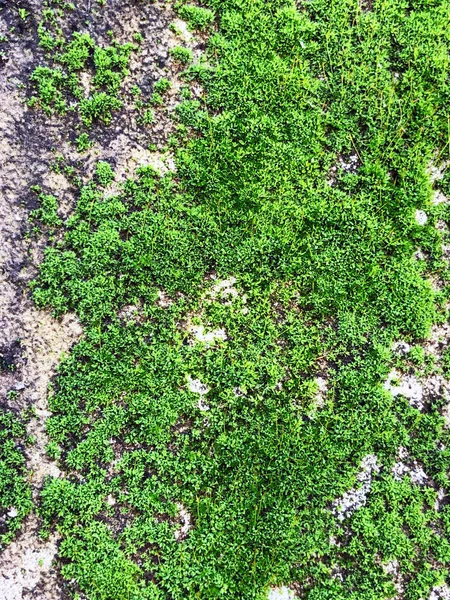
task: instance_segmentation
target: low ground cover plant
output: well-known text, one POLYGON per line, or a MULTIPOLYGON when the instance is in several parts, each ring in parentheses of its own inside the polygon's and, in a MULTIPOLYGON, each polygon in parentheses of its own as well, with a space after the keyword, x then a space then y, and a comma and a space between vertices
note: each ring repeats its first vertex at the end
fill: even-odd
MULTIPOLYGON (((66 477, 47 481, 40 500, 44 534, 56 526, 61 534, 62 572, 74 589, 91 600, 192 599, 263 599, 273 586, 292 586, 300 597, 316 600, 377 600, 396 596, 399 584, 407 600, 427 598, 433 586, 448 582, 450 512, 438 499, 440 491, 449 492, 450 435, 441 413, 444 399, 438 396, 423 412, 383 387, 394 362, 392 342, 401 339, 420 344, 433 324, 447 321, 448 266, 442 259, 443 235, 436 222, 450 222, 448 204, 433 205, 428 165, 449 155, 449 9, 447 1, 381 0, 364 9, 356 0, 312 0, 297 6, 289 0, 210 0, 206 6, 218 24, 208 43, 208 62, 191 65, 187 75, 205 88, 205 104, 187 99, 177 109, 179 124, 192 135, 177 145, 177 177, 145 167, 114 196, 104 194, 112 169, 99 165, 94 181, 80 188, 77 208, 66 224, 65 238, 48 248, 33 293, 38 306, 51 306, 57 315, 74 310, 85 326, 85 336, 59 368, 47 430, 66 477), (393 471, 401 449, 427 473, 426 482, 414 483, 410 470, 393 471), (366 498, 357 509, 338 512, 346 492, 367 488, 366 498), (361 464, 373 456, 371 473, 361 480, 361 464), (438 293, 427 278, 433 275, 443 283, 438 293)), ((425 358, 416 350, 409 363, 424 369, 425 358)), ((186 18, 198 19, 201 13, 185 8, 186 18)), ((115 85, 115 77, 98 80, 102 86, 115 85)))
POLYGON ((128 72, 128 65, 130 54, 135 47, 132 43, 121 44, 114 43, 106 48, 96 45, 92 37, 87 33, 74 32, 71 39, 67 40, 62 37, 53 37, 50 32, 56 27, 44 26, 45 20, 40 24, 39 35, 41 45, 49 51, 48 60, 50 64, 37 66, 30 75, 32 93, 28 102, 29 107, 38 106, 48 115, 56 113, 63 115, 70 111, 77 111, 82 122, 87 127, 91 127, 94 122, 98 121, 108 124, 111 120, 113 112, 118 110, 123 106, 123 102, 119 97, 121 83, 128 72), (91 82, 91 88, 87 94, 83 87, 81 77, 83 72, 91 82))

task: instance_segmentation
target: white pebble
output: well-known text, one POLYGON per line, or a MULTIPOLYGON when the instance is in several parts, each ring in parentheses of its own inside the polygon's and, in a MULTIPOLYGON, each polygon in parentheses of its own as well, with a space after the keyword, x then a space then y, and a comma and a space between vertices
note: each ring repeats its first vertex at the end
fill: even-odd
POLYGON ((426 213, 424 211, 417 209, 415 215, 416 220, 418 224, 422 226, 426 224, 428 219, 428 217, 426 213))

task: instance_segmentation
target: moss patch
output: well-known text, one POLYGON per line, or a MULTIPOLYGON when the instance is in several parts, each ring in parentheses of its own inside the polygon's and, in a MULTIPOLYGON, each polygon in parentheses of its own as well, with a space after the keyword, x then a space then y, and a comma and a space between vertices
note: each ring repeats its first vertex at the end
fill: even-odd
POLYGON ((432 206, 427 166, 448 151, 448 3, 384 0, 363 11, 355 0, 313 0, 298 7, 288 0, 211 0, 208 4, 219 24, 208 45, 208 61, 190 67, 187 77, 206 88, 206 104, 188 98, 178 107, 177 174, 160 177, 148 166, 116 196, 105 196, 95 182, 83 187, 63 240, 48 248, 33 294, 37 303, 61 313, 73 309, 86 326, 86 336, 61 365, 48 423, 49 436, 60 448, 62 465, 71 478, 49 482, 41 497, 45 528, 56 525, 63 534, 64 572, 88 598, 265 599, 271 586, 290 585, 307 599, 376 599, 395 596, 395 578, 387 566, 395 560, 405 599, 420 600, 447 577, 449 512, 436 502, 439 488, 448 489, 450 446, 438 400, 422 413, 382 387, 392 365, 391 343, 401 337, 420 342, 435 321, 446 321, 448 267, 441 259, 442 233, 434 227, 438 219, 449 221, 447 206, 432 206), (332 504, 358 483, 359 464, 368 454, 376 455, 380 469, 372 478, 366 504, 342 521, 336 518, 332 504), (428 484, 417 487, 407 475, 397 479, 392 470, 401 447, 425 468, 428 484), (191 325, 227 332, 211 344, 194 338, 191 325), (445 285, 438 295, 425 277, 438 275, 445 285), (415 221, 417 209, 429 216, 424 226, 415 221), (126 586, 115 577, 118 568, 125 573, 126 586), (183 530, 182 513, 189 515, 190 528, 183 530), (413 254, 420 246, 425 258, 419 261, 413 254), (318 403, 319 381, 327 383, 318 403))

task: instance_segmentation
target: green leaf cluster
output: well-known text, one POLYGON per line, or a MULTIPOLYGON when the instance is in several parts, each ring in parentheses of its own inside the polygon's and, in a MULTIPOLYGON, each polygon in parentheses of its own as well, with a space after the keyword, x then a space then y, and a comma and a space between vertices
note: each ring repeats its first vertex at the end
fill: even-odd
MULTIPOLYGON (((110 123, 113 113, 121 108, 123 103, 119 96, 121 84, 128 71, 128 65, 130 54, 135 47, 129 43, 121 45, 116 43, 108 47, 97 46, 89 34, 75 32, 70 40, 60 39, 58 46, 61 51, 54 55, 52 67, 41 65, 35 68, 29 78, 33 92, 28 102, 29 106, 39 106, 49 115, 55 113, 64 114, 70 111, 76 111, 85 127, 91 127, 95 121, 101 121, 106 124, 110 123), (93 80, 88 95, 82 85, 82 73, 93 80)), ((49 30, 40 28, 41 45, 48 50, 53 50, 54 44, 48 42, 49 30)))

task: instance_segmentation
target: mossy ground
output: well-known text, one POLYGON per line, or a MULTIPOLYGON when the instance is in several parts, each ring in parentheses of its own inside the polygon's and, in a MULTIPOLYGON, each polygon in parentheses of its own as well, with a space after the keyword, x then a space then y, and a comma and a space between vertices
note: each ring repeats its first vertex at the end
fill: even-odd
MULTIPOLYGON (((169 142, 176 155, 177 172, 160 176, 151 167, 143 168, 114 194, 107 193, 112 173, 100 164, 93 181, 80 187, 76 211, 63 225, 46 213, 36 215, 55 233, 32 293, 38 306, 51 306, 57 315, 74 310, 85 326, 85 336, 62 363, 50 398, 49 449, 67 475, 47 481, 40 497, 43 534, 56 527, 64 536, 59 551, 62 575, 90 600, 190 599, 263 599, 271 587, 286 585, 309 600, 380 600, 401 594, 406 600, 419 600, 448 579, 450 515, 445 499, 449 489, 450 439, 442 413, 446 398, 438 394, 420 411, 382 386, 392 368, 438 374, 441 367, 416 349, 403 361, 393 355, 392 342, 404 339, 419 347, 435 323, 447 322, 448 268, 441 249, 447 234, 435 224, 450 222, 448 204, 432 204, 433 191, 427 167, 450 157, 449 118, 450 5, 445 0, 379 0, 366 7, 353 0, 314 0, 296 5, 289 0, 209 0, 201 12, 182 3, 177 8, 189 25, 208 31, 206 58, 189 63, 192 55, 173 49, 174 58, 185 64, 185 80, 206 90, 201 101, 186 97, 177 108, 178 130, 169 142), (367 455, 377 457, 364 504, 339 519, 336 501, 362 482, 357 475, 367 455), (406 472, 400 478, 392 471, 401 451, 422 466, 427 481, 418 486, 406 472), (426 224, 416 222, 417 210, 426 212, 426 224)), ((448 176, 439 184, 444 192, 448 176)))
POLYGON ((24 444, 29 441, 24 424, 16 415, 2 407, 2 411, 0 415, 0 551, 12 540, 16 531, 20 528, 22 520, 32 509, 31 490, 27 480, 27 473, 24 452, 24 444))

